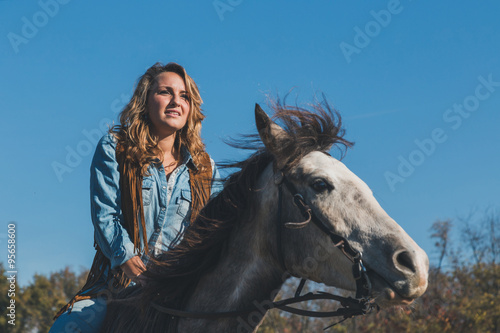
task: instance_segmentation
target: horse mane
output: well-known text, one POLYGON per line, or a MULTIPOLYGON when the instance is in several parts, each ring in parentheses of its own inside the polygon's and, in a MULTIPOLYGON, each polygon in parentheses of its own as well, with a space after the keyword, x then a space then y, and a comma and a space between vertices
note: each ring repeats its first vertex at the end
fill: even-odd
POLYGON ((284 105, 278 100, 272 106, 274 113, 272 119, 280 125, 288 135, 288 139, 282 141, 278 147, 276 147, 273 153, 275 159, 283 162, 285 172, 294 166, 306 155, 314 151, 328 152, 333 146, 338 149, 341 154, 340 158, 342 158, 347 148, 352 146, 353 143, 343 138, 345 131, 342 126, 342 120, 340 115, 335 109, 331 108, 323 95, 323 101, 309 105, 311 110, 297 106, 288 106, 284 105))
POLYGON ((265 148, 257 135, 246 136, 241 140, 233 140, 230 145, 237 148, 255 151, 250 157, 240 162, 226 163, 222 167, 239 169, 226 179, 223 190, 208 202, 192 225, 186 230, 181 241, 175 247, 155 258, 145 274, 149 282, 142 288, 127 288, 118 298, 129 298, 110 302, 108 308, 108 318, 120 317, 111 327, 108 321, 104 330, 125 331, 137 326, 137 331, 176 331, 177 318, 160 313, 151 307, 151 301, 169 308, 184 309, 201 277, 215 267, 227 247, 230 234, 236 225, 250 221, 255 200, 256 184, 261 173, 274 160, 286 161, 284 169, 290 169, 303 157, 313 151, 327 151, 335 144, 347 148, 353 144, 343 138, 344 132, 341 126, 341 116, 329 107, 325 100, 312 106, 312 110, 282 105, 279 101, 272 106, 274 113, 273 119, 281 125, 288 135, 286 140, 272 156, 265 148), (142 310, 138 317, 138 307, 142 310))

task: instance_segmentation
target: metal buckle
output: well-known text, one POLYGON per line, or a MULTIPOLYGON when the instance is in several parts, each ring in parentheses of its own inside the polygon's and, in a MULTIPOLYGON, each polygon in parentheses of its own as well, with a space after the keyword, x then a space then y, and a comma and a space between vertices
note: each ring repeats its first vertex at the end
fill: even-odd
POLYGON ((305 206, 305 201, 302 195, 298 193, 293 196, 293 201, 294 205, 300 208, 305 206))

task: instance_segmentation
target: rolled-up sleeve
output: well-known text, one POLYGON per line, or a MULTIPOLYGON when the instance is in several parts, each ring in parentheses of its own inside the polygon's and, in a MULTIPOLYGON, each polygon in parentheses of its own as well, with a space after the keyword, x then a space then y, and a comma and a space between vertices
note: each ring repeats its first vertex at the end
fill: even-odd
POLYGON ((91 216, 94 227, 94 233, 96 241, 103 253, 111 261, 111 268, 116 268, 134 256, 134 246, 127 232, 121 224, 123 217, 121 209, 120 175, 116 158, 116 143, 114 139, 110 134, 106 134, 98 143, 92 162, 91 169, 90 187, 91 199, 91 216))

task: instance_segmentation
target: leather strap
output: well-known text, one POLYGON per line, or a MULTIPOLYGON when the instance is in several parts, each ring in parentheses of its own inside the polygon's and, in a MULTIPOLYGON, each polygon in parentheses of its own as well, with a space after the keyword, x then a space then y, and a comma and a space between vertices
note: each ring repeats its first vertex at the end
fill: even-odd
MULTIPOLYGON (((356 299, 349 297, 348 298, 327 293, 320 293, 308 293, 302 296, 285 299, 270 303, 266 303, 265 310, 275 309, 274 308, 299 315, 324 318, 327 317, 341 316, 345 318, 349 318, 356 315, 360 315, 368 313, 374 306, 366 299, 356 299), (334 300, 340 302, 343 307, 333 311, 313 311, 294 308, 288 305, 309 301, 312 300, 334 300)), ((215 312, 205 312, 187 311, 170 308, 151 302, 151 306, 160 312, 175 316, 184 318, 207 319, 214 319, 228 317, 235 317, 244 315, 254 311, 261 311, 262 307, 255 306, 242 310, 215 312)))
POLYGON ((303 197, 296 189, 294 185, 290 182, 286 176, 282 176, 283 183, 292 195, 293 193, 294 203, 300 210, 306 220, 303 222, 289 222, 285 223, 285 226, 291 228, 300 228, 304 227, 311 221, 323 232, 329 236, 335 247, 339 248, 348 259, 353 263, 352 268, 353 276, 356 282, 356 298, 369 297, 371 293, 371 284, 362 261, 362 253, 353 249, 345 238, 337 234, 317 217, 314 212, 306 203, 303 197))

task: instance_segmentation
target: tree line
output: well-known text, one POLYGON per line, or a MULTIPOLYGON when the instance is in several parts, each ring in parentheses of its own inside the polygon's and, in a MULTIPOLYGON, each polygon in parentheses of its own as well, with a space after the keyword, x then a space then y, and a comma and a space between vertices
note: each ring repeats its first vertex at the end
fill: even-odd
POLYGON ((0 262, 0 332, 24 333, 27 332, 48 332, 53 322, 53 318, 55 314, 84 284, 88 271, 84 270, 78 273, 75 272, 68 267, 56 272, 52 273, 47 276, 40 274, 35 274, 31 282, 26 286, 19 286, 16 280, 15 287, 15 318, 15 326, 10 323, 11 317, 7 316, 10 312, 8 307, 12 298, 8 295, 11 288, 4 266, 0 262))

